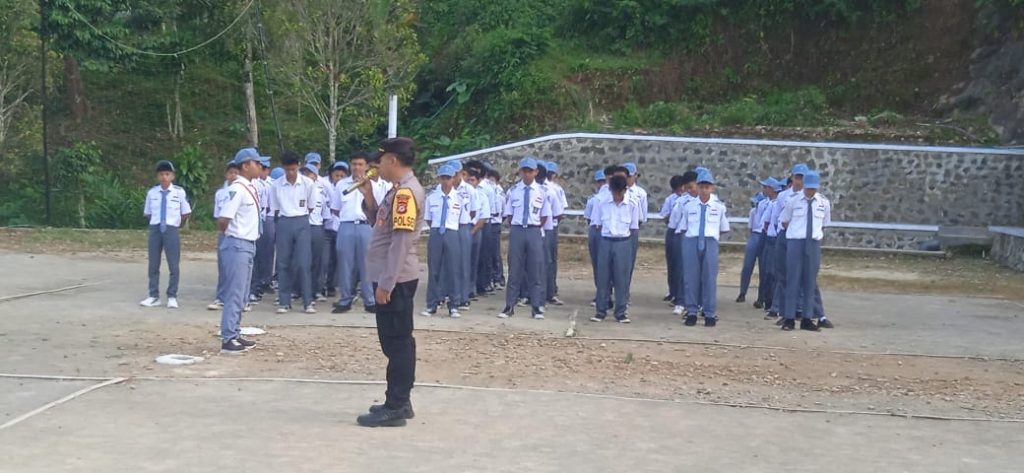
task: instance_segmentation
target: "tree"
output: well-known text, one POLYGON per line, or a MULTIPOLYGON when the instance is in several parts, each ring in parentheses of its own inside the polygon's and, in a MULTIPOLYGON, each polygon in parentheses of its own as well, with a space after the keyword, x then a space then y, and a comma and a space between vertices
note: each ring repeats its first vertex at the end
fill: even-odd
POLYGON ((388 95, 396 94, 408 98, 413 92, 413 76, 425 59, 420 51, 413 27, 415 16, 409 0, 390 1, 380 0, 289 0, 284 16, 282 49, 286 76, 290 81, 291 89, 301 103, 312 110, 327 131, 329 159, 335 160, 340 126, 344 120, 347 137, 371 133, 386 115, 388 95))
POLYGON ((28 70, 29 64, 33 62, 34 56, 33 47, 38 40, 32 30, 33 24, 38 18, 32 12, 33 3, 22 0, 1 0, 0 5, 0 157, 6 150, 9 134, 18 113, 25 106, 25 100, 34 89, 30 81, 31 74, 28 70))

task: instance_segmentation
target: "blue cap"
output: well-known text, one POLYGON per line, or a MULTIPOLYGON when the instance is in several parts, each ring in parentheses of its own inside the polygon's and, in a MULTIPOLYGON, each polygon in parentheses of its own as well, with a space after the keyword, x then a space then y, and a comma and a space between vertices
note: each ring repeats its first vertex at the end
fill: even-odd
POLYGON ((311 163, 309 163, 302 167, 301 170, 306 171, 315 175, 318 175, 318 169, 311 163))
POLYGON ((519 162, 519 168, 523 170, 523 168, 535 170, 537 169, 538 163, 536 159, 531 157, 523 157, 519 162))
POLYGON ((246 162, 251 161, 260 161, 260 157, 258 153, 255 148, 248 147, 250 148, 243 148, 238 151, 234 157, 234 161, 240 166, 246 162))
POLYGON ((456 170, 454 165, 450 163, 446 163, 441 165, 437 172, 438 176, 449 177, 453 177, 457 171, 456 170))
POLYGON ((804 188, 813 189, 817 190, 820 186, 820 176, 817 172, 813 171, 807 171, 804 175, 804 188))
POLYGON ((311 163, 315 163, 320 164, 322 160, 321 156, 318 153, 314 152, 309 152, 311 153, 307 153, 305 157, 305 161, 307 164, 311 163))
POLYGON ((754 195, 750 198, 751 203, 757 204, 758 203, 762 201, 766 198, 761 192, 759 192, 754 195))
POLYGON ((761 186, 766 186, 774 189, 778 186, 778 182, 774 177, 770 176, 765 179, 760 181, 761 186))
POLYGON ((698 173, 697 182, 700 183, 705 183, 714 184, 715 182, 712 174, 708 169, 703 169, 698 173))
POLYGON ((332 166, 333 171, 334 170, 341 169, 348 171, 350 168, 348 163, 344 161, 336 161, 332 166))
POLYGON ((270 174, 271 179, 278 179, 284 176, 285 172, 283 168, 281 167, 277 167, 273 169, 272 170, 270 174))
POLYGON ((545 167, 549 173, 553 173, 558 174, 559 172, 559 168, 557 164, 553 161, 549 161, 545 167))
POLYGON ((806 176, 809 171, 810 173, 810 168, 806 164, 800 163, 793 166, 791 173, 793 175, 802 175, 806 176))
POLYGON ((605 175, 604 170, 599 170, 595 172, 594 176, 594 180, 597 181, 601 181, 606 180, 606 176, 605 175))
POLYGON ((463 165, 461 161, 462 160, 454 160, 447 163, 451 165, 453 171, 457 172, 462 170, 463 169, 463 165))
POLYGON ((699 167, 694 168, 694 172, 698 174, 698 176, 701 172, 708 171, 709 171, 708 168, 701 166, 697 166, 699 167))
POLYGON ((637 171, 637 165, 632 162, 628 162, 622 165, 628 171, 630 176, 636 175, 637 171))
POLYGON ((259 160, 262 166, 265 167, 270 167, 271 159, 271 157, 267 156, 260 156, 259 160))

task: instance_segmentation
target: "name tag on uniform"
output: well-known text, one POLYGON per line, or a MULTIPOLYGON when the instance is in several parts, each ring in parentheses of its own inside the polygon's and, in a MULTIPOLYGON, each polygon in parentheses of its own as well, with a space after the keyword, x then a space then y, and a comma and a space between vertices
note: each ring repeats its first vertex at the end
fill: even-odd
POLYGON ((299 207, 305 207, 306 203, 306 200, 303 199, 299 201, 299 207))

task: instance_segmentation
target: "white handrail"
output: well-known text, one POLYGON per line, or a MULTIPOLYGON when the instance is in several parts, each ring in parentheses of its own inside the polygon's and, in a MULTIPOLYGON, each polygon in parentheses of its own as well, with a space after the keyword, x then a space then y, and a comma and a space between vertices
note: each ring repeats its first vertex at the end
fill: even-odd
MULTIPOLYGON (((867 230, 885 230, 915 232, 937 233, 939 230, 939 225, 915 224, 889 223, 877 222, 844 222, 834 221, 829 226, 835 228, 845 228, 867 230)), ((729 222, 734 224, 749 225, 749 218, 745 217, 730 217, 729 222)), ((575 217, 583 217, 583 210, 566 210, 563 215, 575 217)), ((648 220, 653 220, 658 221, 663 220, 662 215, 655 213, 648 213, 648 220)))

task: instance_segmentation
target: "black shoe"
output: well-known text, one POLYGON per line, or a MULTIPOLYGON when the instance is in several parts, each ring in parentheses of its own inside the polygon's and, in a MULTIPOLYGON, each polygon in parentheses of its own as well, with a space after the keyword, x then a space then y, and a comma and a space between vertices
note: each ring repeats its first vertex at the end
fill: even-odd
POLYGON ((462 311, 468 311, 470 308, 470 302, 465 302, 457 306, 457 310, 462 311))
POLYGON ((469 294, 468 298, 470 301, 474 301, 474 302, 479 300, 478 296, 476 293, 472 293, 470 294, 469 294))
POLYGON ((671 294, 669 295, 665 295, 667 296, 663 297, 662 301, 665 302, 673 301, 674 299, 674 298, 671 294))
POLYGON ((774 320, 778 318, 779 316, 780 315, 776 312, 768 312, 764 317, 765 320, 774 320))
POLYGON ((764 308, 764 305, 762 301, 756 301, 753 303, 753 307, 757 309, 761 309, 764 308))
POLYGON ((236 339, 241 345, 247 348, 255 347, 256 343, 257 342, 250 341, 243 338, 239 336, 236 339))
POLYGON ((514 314, 514 310, 512 307, 506 306, 498 315, 499 318, 509 318, 513 316, 514 314))
POLYGON ((350 311, 352 307, 351 304, 341 305, 335 304, 332 309, 331 313, 336 314, 345 313, 350 311))
POLYGON ((735 301, 737 303, 743 303, 747 300, 745 300, 745 295, 739 295, 735 301))
POLYGON ((690 314, 692 315, 687 315, 685 318, 684 325, 687 326, 691 327, 696 325, 697 321, 697 317, 698 316, 690 314))
POLYGON ((337 293, 336 289, 332 288, 329 288, 326 292, 327 296, 330 298, 336 297, 337 293))
POLYGON ((249 348, 242 345, 237 338, 222 343, 221 354, 241 354, 248 350, 249 348))
POLYGON ((816 332, 820 330, 816 324, 812 320, 808 319, 801 320, 800 329, 808 331, 814 331, 816 332))
POLYGON ((786 319, 780 316, 776 322, 776 325, 779 326, 783 325, 783 324, 786 319))
MULTIPOLYGON (((412 419, 416 416, 410 403, 397 410, 402 413, 405 419, 412 419)), ((374 414, 380 412, 387 407, 383 404, 376 404, 378 405, 373 405, 369 408, 369 412, 374 414)))
POLYGON ((705 321, 704 326, 707 327, 715 327, 717 322, 717 318, 705 318, 704 323, 705 321))
POLYGON ((294 294, 294 292, 291 297, 292 300, 297 300, 301 298, 302 297, 298 294, 294 294))
POLYGON ((700 318, 705 318, 705 314, 703 310, 701 310, 698 315, 699 315, 700 318))
POLYGON ((401 409, 390 409, 385 407, 375 412, 373 412, 359 416, 356 421, 360 426, 369 427, 398 427, 407 425, 405 414, 401 409))
POLYGON ((795 329, 795 320, 791 319, 781 319, 777 325, 781 325, 781 329, 784 331, 791 331, 795 329))
POLYGON ((820 328, 829 329, 833 329, 834 325, 830 320, 826 319, 820 319, 817 325, 819 329, 820 328))
POLYGON ((365 312, 369 313, 376 314, 376 305, 365 305, 364 308, 365 312))
POLYGON ((802 320, 803 318, 803 313, 798 311, 799 312, 796 312, 795 318, 798 320, 802 320))

